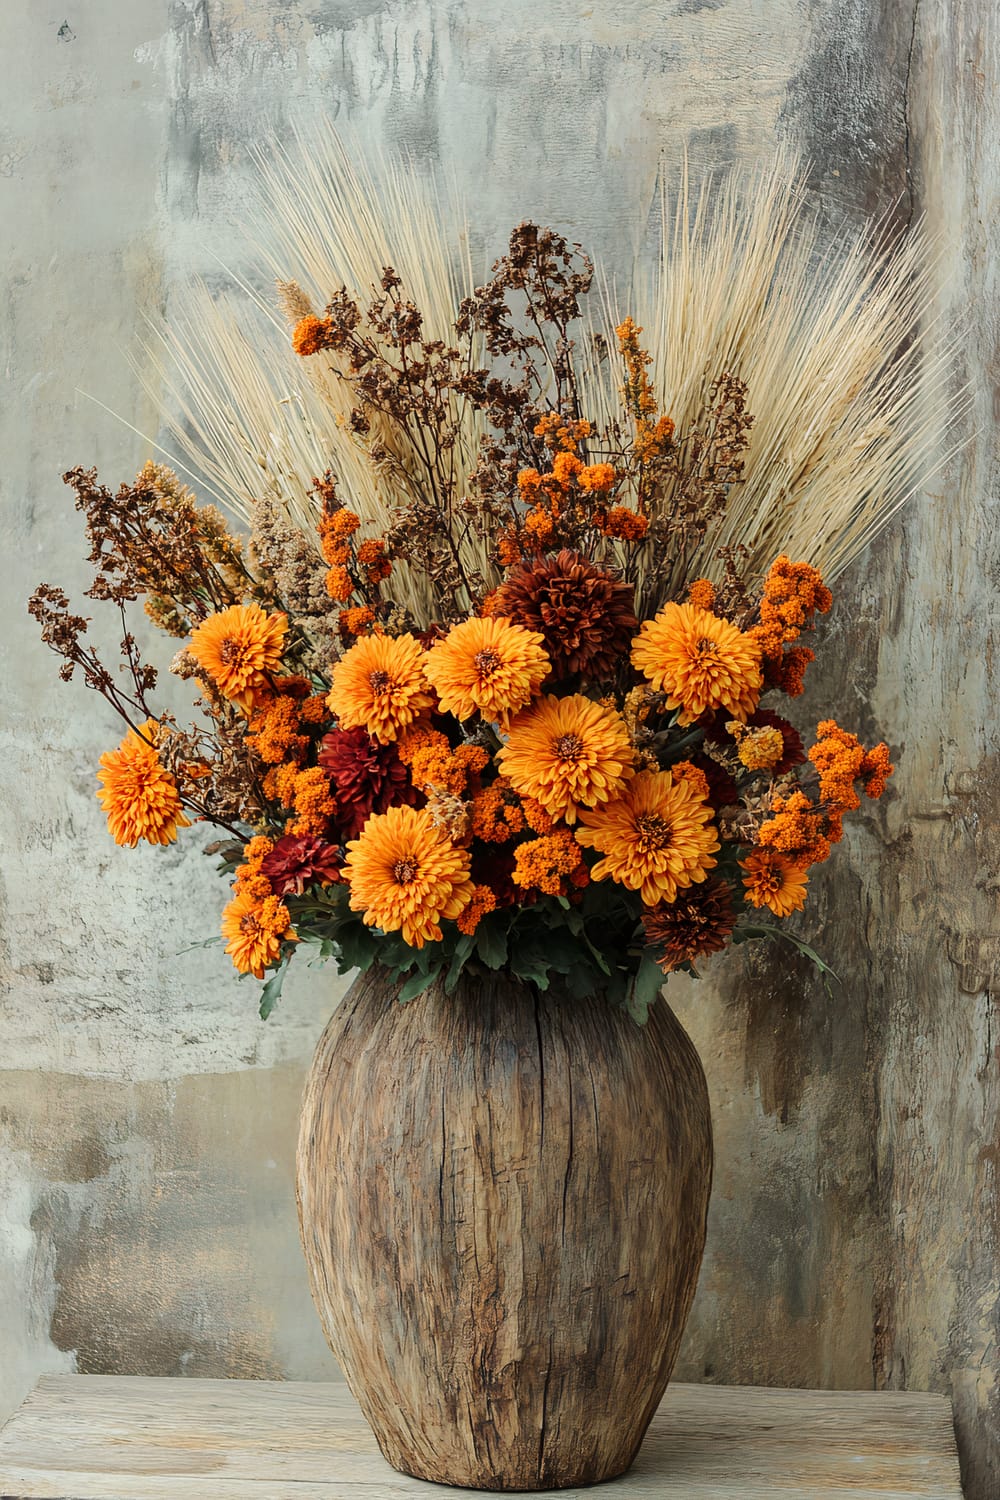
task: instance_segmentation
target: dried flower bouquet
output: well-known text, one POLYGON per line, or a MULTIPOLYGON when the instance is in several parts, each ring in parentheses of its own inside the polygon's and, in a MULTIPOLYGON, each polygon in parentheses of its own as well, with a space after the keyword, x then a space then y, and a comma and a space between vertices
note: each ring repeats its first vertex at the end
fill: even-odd
MULTIPOLYGON (((893 770, 885 744, 868 747, 829 717, 807 747, 781 707, 800 693, 813 652, 806 640, 832 599, 817 566, 781 553, 761 569, 762 539, 731 530, 755 442, 754 394, 736 364, 716 369, 681 415, 665 408, 641 326, 625 316, 605 338, 582 321, 594 268, 560 233, 521 223, 488 282, 462 296, 447 334, 430 326, 397 271, 385 266, 365 296, 340 287, 320 309, 294 281, 280 284, 293 350, 337 417, 338 461, 297 481, 308 505, 243 492, 251 533, 245 543, 165 467, 151 463, 114 495, 82 468, 65 476, 86 519, 95 576, 88 594, 122 611, 125 686, 86 643, 87 623, 58 588, 40 586, 29 605, 68 680, 78 669, 129 725, 121 745, 101 757, 99 794, 115 842, 168 844, 194 822, 223 830, 210 848, 233 883, 221 930, 236 969, 264 980, 262 1015, 274 1006, 288 962, 306 948, 350 971, 380 964, 400 977, 402 1000, 476 965, 583 994, 601 990, 641 1021, 667 973, 696 966, 731 943, 773 934, 805 904, 810 867, 827 859, 849 812, 882 793, 893 770), (125 625, 126 608, 140 600, 153 623, 181 643, 169 669, 196 688, 201 721, 186 729, 153 703, 157 677, 125 625)), ((860 497, 846 497, 839 531, 825 522, 821 540, 838 567, 874 525, 860 497)), ((882 488, 884 514, 901 499, 898 482, 882 488)), ((870 404, 885 394, 885 370, 868 384, 870 404)))

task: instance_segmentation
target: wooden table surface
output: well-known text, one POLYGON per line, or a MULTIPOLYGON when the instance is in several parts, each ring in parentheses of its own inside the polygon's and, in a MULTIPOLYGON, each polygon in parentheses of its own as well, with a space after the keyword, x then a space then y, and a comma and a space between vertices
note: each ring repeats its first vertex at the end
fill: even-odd
MULTIPOLYGON (((345 1385, 97 1376, 45 1377, 0 1434, 0 1497, 4 1500, 250 1500, 362 1500, 483 1495, 417 1481, 396 1473, 385 1462, 345 1385)), ((961 1500, 950 1404, 945 1397, 911 1393, 821 1392, 677 1384, 669 1389, 632 1471, 606 1489, 609 1500, 801 1500, 961 1500)), ((595 1500, 605 1489, 551 1491, 566 1500, 595 1500)))

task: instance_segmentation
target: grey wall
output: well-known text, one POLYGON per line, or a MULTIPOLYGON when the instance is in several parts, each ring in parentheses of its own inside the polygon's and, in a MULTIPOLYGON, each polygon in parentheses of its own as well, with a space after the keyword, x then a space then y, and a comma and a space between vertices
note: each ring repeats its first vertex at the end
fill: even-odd
POLYGON ((997 1378, 998 1071, 994 1037, 998 794, 994 644, 996 459, 992 403, 996 380, 997 14, 986 0, 624 0, 586 5, 528 0, 60 0, 6 0, 1 16, 0 236, 3 242, 2 556, 0 995, 0 1416, 47 1370, 319 1377, 332 1372, 306 1293, 295 1229, 291 1161, 301 1071, 335 994, 331 976, 305 971, 267 1027, 217 949, 180 951, 214 930, 222 894, 193 836, 168 852, 114 850, 94 798, 94 764, 119 733, 104 704, 60 685, 23 609, 35 581, 82 583, 80 530, 58 476, 73 463, 97 463, 109 483, 133 474, 149 447, 78 392, 89 392, 145 433, 156 421, 124 362, 145 311, 164 311, 187 276, 253 268, 237 223, 247 181, 246 148, 270 128, 326 111, 363 136, 451 168, 467 192, 482 254, 497 252, 511 223, 527 214, 558 221, 602 255, 631 256, 652 200, 657 154, 687 147, 696 163, 767 154, 778 135, 814 157, 817 200, 852 217, 891 207, 901 220, 924 211, 945 242, 948 316, 971 310, 963 371, 977 393, 969 446, 844 588, 814 706, 833 700, 867 732, 881 725, 904 755, 891 798, 857 825, 819 888, 811 922, 846 981, 833 1001, 796 965, 730 966, 713 986, 673 988, 708 1065, 715 1103, 720 1155, 710 1246, 681 1372, 690 1379, 932 1387, 954 1395, 970 1496, 984 1500, 1000 1485, 997 1378))

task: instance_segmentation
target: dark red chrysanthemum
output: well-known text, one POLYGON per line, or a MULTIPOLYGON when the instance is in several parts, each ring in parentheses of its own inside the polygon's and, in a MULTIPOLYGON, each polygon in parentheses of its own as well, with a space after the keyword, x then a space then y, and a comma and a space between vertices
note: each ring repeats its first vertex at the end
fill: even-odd
POLYGON ((471 878, 475 883, 488 886, 494 892, 498 908, 519 904, 532 904, 532 900, 537 898, 537 892, 531 893, 520 890, 514 883, 512 877, 515 864, 515 855, 507 849, 494 846, 485 846, 473 844, 471 858, 471 878))
POLYGON ((708 802, 716 811, 739 802, 739 791, 735 781, 728 771, 710 756, 701 752, 696 752, 689 757, 691 763, 703 772, 708 783, 708 802))
POLYGON ((711 879, 680 891, 675 901, 644 908, 643 923, 647 943, 657 963, 668 973, 680 965, 722 950, 735 925, 731 888, 724 880, 711 879))
POLYGON ((496 592, 492 612, 542 635, 556 681, 582 674, 592 679, 612 675, 626 655, 639 625, 634 612, 634 587, 568 548, 555 555, 519 565, 496 592))
POLYGON ((362 728, 346 729, 335 728, 324 736, 318 754, 318 763, 330 778, 337 807, 333 818, 345 841, 358 836, 368 818, 374 813, 383 813, 391 806, 404 804, 413 805, 417 799, 406 768, 400 760, 394 743, 380 744, 362 728))
POLYGON ((281 896, 302 894, 310 885, 335 883, 340 880, 343 857, 337 848, 314 835, 285 835, 276 842, 273 848, 261 862, 261 872, 269 881, 275 894, 281 896))
MULTIPOLYGON (((777 728, 783 737, 784 749, 782 757, 771 769, 774 776, 781 776, 806 760, 803 743, 797 730, 784 718, 766 708, 759 708, 747 718, 747 728, 768 727, 777 728)), ((710 716, 706 715, 698 724, 704 728, 706 740, 715 744, 731 744, 731 737, 724 727, 730 716, 723 711, 710 716)))

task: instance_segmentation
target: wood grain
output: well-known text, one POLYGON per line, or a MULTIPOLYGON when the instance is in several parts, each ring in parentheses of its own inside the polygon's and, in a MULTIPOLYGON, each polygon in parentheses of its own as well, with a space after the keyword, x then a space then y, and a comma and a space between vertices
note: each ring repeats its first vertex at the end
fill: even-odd
MULTIPOLYGON (((0 1497, 4 1500, 253 1500, 387 1500, 399 1496, 446 1500, 475 1492, 442 1489, 397 1473, 387 1465, 362 1414, 343 1385, 83 1376, 46 1376, 0 1435, 0 1497)), ((961 1500, 949 1405, 943 1397, 905 1393, 791 1391, 680 1385, 672 1386, 654 1419, 636 1464, 607 1494, 618 1500, 844 1500, 961 1500)), ((559 1490, 564 1500, 600 1491, 559 1490)))
POLYGON ((666 1004, 657 1005, 644 1029, 601 998, 580 1000, 497 976, 464 977, 451 997, 436 987, 414 1004, 400 1007, 395 984, 374 969, 355 983, 321 1038, 304 1097, 298 1173, 303 1240, 313 1293, 332 1347, 388 1461, 410 1475, 473 1488, 523 1490, 591 1483, 618 1475, 631 1463, 672 1371, 702 1258, 711 1175, 711 1128, 706 1083, 696 1052, 666 1004))

